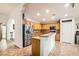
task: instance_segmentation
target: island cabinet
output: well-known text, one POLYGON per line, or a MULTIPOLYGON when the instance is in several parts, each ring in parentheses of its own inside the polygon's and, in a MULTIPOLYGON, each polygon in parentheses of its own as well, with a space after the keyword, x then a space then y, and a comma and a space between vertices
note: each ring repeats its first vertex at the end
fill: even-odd
POLYGON ((33 38, 32 39, 32 55, 35 56, 40 56, 40 38, 36 37, 35 37, 33 38))
POLYGON ((47 33, 49 34, 45 34, 35 37, 37 36, 33 37, 32 38, 32 55, 35 56, 48 56, 51 51, 55 46, 55 37, 56 33, 47 33))

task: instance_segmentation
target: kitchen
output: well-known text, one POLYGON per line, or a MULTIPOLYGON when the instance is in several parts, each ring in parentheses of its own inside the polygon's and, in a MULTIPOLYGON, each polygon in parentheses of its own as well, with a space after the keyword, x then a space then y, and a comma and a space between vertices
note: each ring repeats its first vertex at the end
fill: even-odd
MULTIPOLYGON (((53 55, 51 56, 56 55, 72 55, 73 52, 73 54, 74 55, 79 55, 79 54, 75 53, 74 52, 76 51, 73 51, 70 49, 74 49, 76 50, 77 53, 78 51, 76 49, 77 49, 79 48, 75 45, 78 45, 78 26, 79 28, 78 22, 79 24, 78 15, 79 13, 75 11, 78 11, 78 8, 74 7, 72 7, 72 4, 69 4, 69 7, 68 7, 64 5, 68 5, 68 4, 62 3, 61 4, 55 3, 56 4, 52 3, 45 3, 47 4, 42 3, 32 4, 26 3, 23 5, 22 6, 21 11, 18 7, 16 11, 16 12, 13 13, 13 17, 11 16, 9 20, 7 26, 8 24, 7 31, 7 37, 6 37, 8 41, 10 39, 10 35, 13 43, 13 46, 11 42, 10 42, 11 44, 9 45, 13 48, 11 49, 9 47, 9 51, 13 51, 11 50, 14 49, 16 49, 11 53, 16 53, 13 55, 21 55, 38 56, 48 56, 53 55), (9 30, 10 27, 11 27, 11 29, 16 33, 14 33, 15 35, 13 36, 11 35, 8 34, 12 34, 12 31, 9 30), (18 51, 19 51, 20 54, 18 54, 18 51), (68 11, 68 13, 66 12, 64 11, 68 11), (69 10, 66 9, 69 8, 69 10), (13 24, 10 24, 11 22, 13 24), (17 53, 16 50, 18 50, 17 53), (59 8, 60 6, 60 10, 59 8), (17 11, 17 15, 16 13, 17 11), (73 16, 74 14, 74 18, 73 16), (10 26, 8 25, 12 25, 10 26), (63 12, 60 12, 61 11, 63 12), (69 51, 71 52, 68 52, 69 51), (67 53, 64 53, 65 52, 67 53)), ((7 48, 4 46, 6 46, 6 43, 5 45, 1 45, 5 47, 5 49, 4 49, 6 52, 7 48)), ((75 5, 79 5, 79 4, 75 4, 75 5)), ((2 44, 4 44, 3 42, 2 44)), ((8 54, 10 54, 9 52, 8 54)))
MULTIPOLYGON (((26 39, 27 40, 27 42, 26 42, 27 44, 24 43, 25 46, 24 47, 31 45, 32 44, 32 55, 34 56, 34 55, 37 55, 40 56, 40 55, 43 56, 43 55, 48 55, 52 49, 54 49, 55 46, 55 41, 61 41, 59 40, 60 36, 59 36, 60 34, 59 31, 60 31, 60 22, 59 21, 57 21, 53 23, 45 23, 45 24, 42 24, 37 22, 33 22, 31 19, 28 19, 27 20, 25 19, 23 20, 23 24, 25 24, 27 26, 27 25, 31 27, 33 27, 31 29, 29 37, 30 37, 30 34, 32 38, 30 38, 30 39, 26 38, 24 40, 26 39), (29 42, 28 40, 30 40, 29 42), (28 44, 28 43, 30 43, 30 44, 28 44), (33 39, 31 40, 31 39, 33 39), (27 43, 28 42, 28 43, 27 43), (48 45, 48 46, 47 46, 48 45), (46 52, 47 51, 47 52, 46 52)), ((22 41, 25 42, 25 41, 22 41)), ((26 28, 26 27, 25 27, 26 28)), ((30 29, 29 29, 30 30, 30 29)), ((23 30, 24 31, 24 30, 23 30)), ((27 30, 26 31, 27 31, 27 30)), ((27 37, 27 36, 26 36, 27 37)))
MULTIPOLYGON (((74 43, 75 41, 75 31, 76 33, 75 28, 76 30, 75 26, 76 28, 75 24, 76 26, 75 22, 75 18, 74 18, 70 16, 67 15, 69 14, 64 14, 66 15, 62 16, 64 12, 63 9, 64 10, 65 10, 64 8, 67 8, 62 6, 66 4, 27 4, 29 5, 25 6, 25 11, 23 16, 25 17, 23 19, 27 21, 25 22, 29 22, 29 24, 31 27, 33 31, 32 34, 32 42, 31 40, 32 44, 32 55, 48 55, 51 51, 51 50, 55 49, 53 48, 57 46, 55 45, 59 43, 59 45, 63 44, 63 42, 67 44, 67 43, 72 44, 76 44, 74 43), (59 12, 59 10, 61 11, 62 10, 62 12, 63 10, 62 14, 56 12, 59 12), (61 7, 63 8, 62 9, 59 9, 56 7, 61 7), (47 43, 45 39, 49 39, 48 40, 47 43), (68 28, 66 27, 69 26, 68 28), (52 44, 51 42, 52 39, 52 44), (63 34, 64 32, 64 36, 63 34)), ((75 9, 71 6, 73 5, 69 6, 73 8, 71 9, 75 9)))

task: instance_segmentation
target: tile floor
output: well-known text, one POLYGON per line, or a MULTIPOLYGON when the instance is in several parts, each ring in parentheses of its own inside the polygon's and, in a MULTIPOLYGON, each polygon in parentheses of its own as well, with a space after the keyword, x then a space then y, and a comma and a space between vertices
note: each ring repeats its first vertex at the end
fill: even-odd
POLYGON ((0 51, 0 56, 31 56, 32 55, 31 50, 31 46, 29 46, 24 48, 19 49, 21 48, 15 49, 8 50, 2 51, 0 51))
MULTIPOLYGON (((56 46, 55 46, 54 50, 52 50, 49 54, 49 56, 79 56, 79 45, 77 43, 76 45, 74 44, 63 43, 61 44, 58 42, 56 42, 56 46)), ((8 43, 8 49, 4 51, 0 51, 0 56, 31 56, 32 54, 32 45, 29 46, 24 48, 19 48, 14 45, 13 45, 10 43, 8 43)))
POLYGON ((24 48, 19 48, 15 45, 13 41, 7 41, 7 45, 8 47, 5 51, 1 51, 0 49, 0 56, 31 56, 32 54, 32 45, 28 46, 24 48))
POLYGON ((60 44, 59 42, 56 42, 56 48, 55 46, 54 50, 52 50, 49 54, 49 56, 79 56, 79 45, 77 44, 72 44, 64 43, 60 44))

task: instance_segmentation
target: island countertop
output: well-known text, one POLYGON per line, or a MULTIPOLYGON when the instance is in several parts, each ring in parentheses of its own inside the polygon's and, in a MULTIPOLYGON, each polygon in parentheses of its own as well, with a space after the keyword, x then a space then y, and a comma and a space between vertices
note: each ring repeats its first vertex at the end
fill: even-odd
POLYGON ((43 34, 39 36, 34 36, 31 38, 40 39, 40 37, 48 37, 56 33, 46 33, 48 34, 43 34))
POLYGON ((33 36, 32 39, 39 39, 40 41, 40 36, 33 36))
POLYGON ((56 34, 52 32, 51 33, 40 35, 40 37, 47 37, 53 35, 51 34, 56 34))

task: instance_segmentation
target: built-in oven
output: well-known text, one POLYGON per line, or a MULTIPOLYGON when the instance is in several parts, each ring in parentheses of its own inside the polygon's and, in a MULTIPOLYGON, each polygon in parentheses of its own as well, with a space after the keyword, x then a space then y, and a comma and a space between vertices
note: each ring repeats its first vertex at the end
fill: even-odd
POLYGON ((56 30, 55 26, 50 26, 50 32, 56 32, 56 30))

